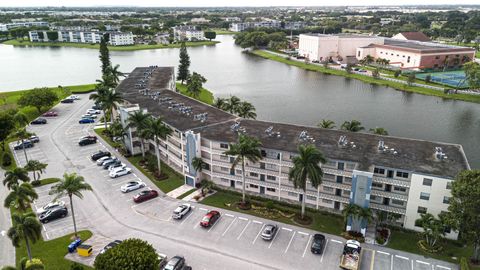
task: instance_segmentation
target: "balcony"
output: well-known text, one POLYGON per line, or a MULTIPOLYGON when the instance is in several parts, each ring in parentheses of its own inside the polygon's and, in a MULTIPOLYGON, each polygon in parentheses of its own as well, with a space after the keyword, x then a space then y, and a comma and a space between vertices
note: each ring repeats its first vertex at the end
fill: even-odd
POLYGON ((387 205, 379 204, 375 203, 371 203, 370 206, 371 209, 380 210, 388 212, 390 212, 405 215, 406 211, 407 210, 403 209, 387 205))
POLYGON ((375 176, 374 174, 373 179, 373 181, 376 182, 384 184, 388 184, 398 186, 410 188, 410 181, 408 180, 402 180, 394 178, 388 178, 380 176, 375 176))
POLYGON ((371 195, 387 198, 404 201, 408 201, 408 196, 400 194, 389 192, 372 189, 371 191, 371 195))
POLYGON ((352 173, 351 171, 347 171, 335 169, 330 168, 322 167, 323 172, 326 173, 336 175, 340 175, 345 177, 349 177, 352 178, 352 173))

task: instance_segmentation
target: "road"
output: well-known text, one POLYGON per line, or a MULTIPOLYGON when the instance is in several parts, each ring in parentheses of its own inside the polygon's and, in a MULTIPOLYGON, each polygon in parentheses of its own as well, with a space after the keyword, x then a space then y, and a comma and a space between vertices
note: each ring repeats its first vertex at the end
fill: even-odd
MULTIPOLYGON (((93 134, 93 124, 79 125, 78 120, 92 104, 87 95, 80 95, 82 99, 72 104, 60 104, 53 109, 59 112, 59 117, 50 119, 45 126, 30 126, 29 130, 35 132, 42 141, 28 151, 29 157, 40 160, 49 164, 43 177, 60 177, 65 171, 80 173, 93 188, 93 192, 85 192, 83 200, 75 198, 74 202, 79 228, 91 230, 96 234, 107 239, 123 239, 135 237, 147 240, 161 253, 166 254, 170 257, 178 254, 186 257, 187 263, 195 269, 309 269, 338 269, 339 259, 345 240, 337 236, 327 235, 328 242, 323 255, 313 255, 309 249, 312 237, 317 232, 298 227, 279 223, 280 231, 271 242, 265 242, 259 236, 263 227, 272 221, 221 209, 222 216, 212 228, 204 229, 198 225, 201 218, 211 208, 202 204, 192 203, 194 210, 181 221, 172 220, 169 215, 181 202, 164 195, 147 202, 136 204, 132 201, 132 196, 139 191, 126 194, 120 192, 120 186, 129 181, 140 179, 153 189, 158 189, 144 176, 132 166, 133 174, 113 179, 108 178, 107 172, 90 160, 89 156, 100 148, 115 152, 102 140, 98 144, 81 147, 77 143, 79 138, 88 134, 93 134)), ((382 247, 365 244, 361 269, 390 270, 436 269, 440 270, 457 269, 456 265, 382 247)), ((43 231, 44 239, 52 239, 73 231, 70 214, 67 218, 44 224, 43 231)), ((40 198, 35 203, 36 208, 51 200, 48 194, 49 186, 37 188, 40 198)), ((15 158, 21 164, 26 163, 20 151, 16 151, 15 158)), ((127 160, 117 155, 124 162, 128 164, 127 160)))

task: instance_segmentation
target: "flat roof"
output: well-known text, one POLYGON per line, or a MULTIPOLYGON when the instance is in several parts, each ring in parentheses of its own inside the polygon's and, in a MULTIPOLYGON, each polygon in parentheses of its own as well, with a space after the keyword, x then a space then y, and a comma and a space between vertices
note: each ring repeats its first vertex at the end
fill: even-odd
MULTIPOLYGON (((426 141, 420 140, 345 131, 302 126, 254 120, 241 120, 240 125, 247 135, 258 138, 262 143, 264 148, 295 153, 299 145, 305 143, 312 143, 323 152, 326 157, 331 159, 355 162, 359 164, 358 169, 365 171, 373 171, 372 165, 387 167, 431 175, 453 178, 461 171, 469 168, 468 162, 461 145, 426 141), (447 160, 437 161, 434 156, 435 147, 440 147, 447 156, 447 160), (384 145, 390 149, 394 148, 398 153, 394 155, 392 151, 380 152, 378 146, 380 140, 384 140, 384 145), (337 144, 341 136, 345 136, 348 142, 346 147, 341 147, 337 144), (299 136, 304 131, 316 141, 307 140, 301 140, 299 136), (266 131, 270 127, 274 127, 270 136, 266 131), (276 137, 276 132, 280 132, 280 137, 276 137)), ((231 130, 235 120, 194 130, 201 132, 203 138, 228 143, 236 142, 238 137, 237 132, 231 130)))
POLYGON ((466 51, 470 51, 474 52, 476 50, 469 47, 465 47, 449 45, 431 42, 409 41, 398 40, 392 39, 385 39, 384 45, 374 44, 375 47, 391 47, 398 48, 406 50, 414 51, 427 52, 447 52, 466 51))
POLYGON ((312 33, 308 33, 304 34, 300 34, 303 35, 318 37, 331 37, 346 38, 344 39, 351 38, 373 38, 371 39, 378 38, 382 38, 384 37, 377 36, 373 36, 357 34, 340 33, 338 34, 330 34, 312 33))

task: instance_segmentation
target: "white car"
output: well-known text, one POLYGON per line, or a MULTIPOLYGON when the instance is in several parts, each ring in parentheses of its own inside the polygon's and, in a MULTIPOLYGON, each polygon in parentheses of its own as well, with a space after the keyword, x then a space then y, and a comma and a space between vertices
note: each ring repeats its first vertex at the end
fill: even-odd
POLYGON ((44 206, 37 209, 37 215, 41 215, 46 213, 49 210, 56 207, 63 206, 61 207, 65 206, 65 202, 60 200, 55 200, 45 205, 44 206))
POLYGON ((111 165, 108 167, 108 171, 111 172, 111 171, 116 170, 120 168, 124 168, 127 166, 123 163, 120 163, 118 164, 111 165))
POLYGON ((143 182, 139 181, 131 181, 126 184, 121 186, 121 190, 123 193, 127 193, 144 187, 147 185, 143 182))
POLYGON ((96 119, 97 117, 97 115, 95 114, 85 114, 80 117, 82 118, 91 118, 96 119))
POLYGON ((130 173, 131 173, 131 168, 126 167, 124 168, 120 168, 113 170, 109 173, 109 175, 111 178, 115 178, 121 176, 126 175, 130 173))
POLYGON ((187 203, 184 203, 176 208, 173 212, 172 218, 177 219, 181 219, 187 214, 191 211, 191 205, 187 203))
POLYGON ((91 109, 89 109, 85 112, 88 114, 100 114, 101 112, 101 110, 91 109))
POLYGON ((96 163, 98 166, 102 166, 104 161, 109 160, 107 159, 112 159, 112 157, 108 156, 104 157, 103 157, 97 160, 96 163))
POLYGON ((67 98, 67 99, 80 100, 80 97, 77 95, 72 95, 67 98))

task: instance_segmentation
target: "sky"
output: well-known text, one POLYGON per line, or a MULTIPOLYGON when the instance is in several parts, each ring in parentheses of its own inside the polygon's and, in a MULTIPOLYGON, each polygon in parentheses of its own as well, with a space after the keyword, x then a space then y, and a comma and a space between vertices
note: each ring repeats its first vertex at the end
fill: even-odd
POLYGON ((467 5, 480 4, 479 0, 425 0, 421 1, 415 0, 403 0, 401 1, 395 0, 311 0, 0 0, 0 7, 18 7, 41 6, 132 6, 187 7, 200 7, 223 6, 324 6, 367 5, 399 5, 400 3, 404 5, 416 5, 420 4, 427 5, 462 4, 467 5))

